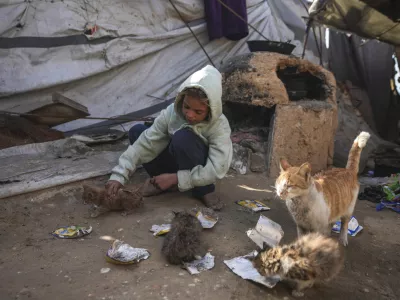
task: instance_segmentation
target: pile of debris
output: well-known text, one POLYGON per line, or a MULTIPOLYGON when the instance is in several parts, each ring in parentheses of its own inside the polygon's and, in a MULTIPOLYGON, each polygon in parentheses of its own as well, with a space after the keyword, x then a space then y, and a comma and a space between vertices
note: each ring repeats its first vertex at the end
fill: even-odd
POLYGON ((0 149, 3 149, 15 146, 28 144, 45 142, 64 138, 64 134, 56 130, 51 130, 48 126, 35 124, 32 122, 24 118, 0 113, 0 149))
POLYGON ((377 203, 376 209, 379 211, 385 208, 388 208, 400 214, 400 173, 398 174, 394 174, 390 177, 391 181, 384 185, 370 186, 365 187, 364 191, 359 194, 358 198, 361 200, 367 200, 372 202, 377 203))
POLYGON ((0 111, 0 149, 16 146, 35 143, 39 143, 63 139, 64 135, 62 132, 52 129, 52 127, 84 117, 89 115, 87 108, 77 102, 84 102, 83 96, 79 94, 71 92, 54 93, 52 98, 46 101, 36 102, 30 105, 17 106, 7 111, 0 111))
POLYGON ((366 131, 370 133, 371 137, 361 154, 359 170, 361 174, 366 169, 373 171, 375 177, 385 177, 400 172, 400 146, 384 140, 377 135, 374 130, 365 120, 362 113, 353 105, 352 96, 344 83, 338 83, 337 93, 338 113, 338 126, 335 138, 335 146, 334 165, 337 167, 345 167, 347 163, 348 155, 354 139, 360 131, 366 131))

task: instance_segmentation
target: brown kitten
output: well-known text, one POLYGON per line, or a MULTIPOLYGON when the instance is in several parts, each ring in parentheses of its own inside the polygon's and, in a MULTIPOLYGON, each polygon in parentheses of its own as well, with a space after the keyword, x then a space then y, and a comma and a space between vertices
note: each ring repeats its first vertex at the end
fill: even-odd
POLYGON ((325 171, 311 177, 311 167, 309 163, 305 163, 299 167, 290 166, 286 160, 281 159, 281 174, 277 179, 275 185, 278 196, 285 201, 288 208, 297 225, 298 236, 310 232, 320 232, 327 235, 330 234, 332 224, 340 219, 342 223, 341 230, 339 237, 344 246, 348 245, 347 234, 348 236, 348 223, 353 213, 358 196, 359 186, 357 174, 358 174, 360 155, 371 135, 366 132, 361 132, 355 140, 350 151, 346 168, 338 168, 325 171))
POLYGON ((162 252, 166 257, 169 263, 174 264, 179 264, 193 261, 202 249, 201 248, 201 233, 203 228, 200 222, 193 214, 186 212, 174 212, 175 216, 171 224, 171 230, 167 234, 163 243, 162 252))
POLYGON ((317 233, 310 233, 301 237, 291 244, 282 246, 277 246, 268 250, 265 243, 264 248, 253 260, 253 265, 262 276, 270 277, 278 275, 283 280, 295 283, 296 287, 292 292, 292 296, 300 297, 304 295, 303 290, 311 287, 316 283, 329 281, 341 271, 344 263, 344 251, 336 240, 317 233))
POLYGON ((106 212, 111 211, 118 211, 123 210, 121 215, 125 216, 132 213, 138 207, 143 203, 143 199, 140 187, 133 190, 123 189, 119 189, 117 195, 114 199, 108 199, 106 196, 106 192, 104 187, 98 187, 85 184, 83 186, 83 196, 84 202, 88 204, 92 204, 94 208, 91 213, 90 216, 94 218, 106 212))

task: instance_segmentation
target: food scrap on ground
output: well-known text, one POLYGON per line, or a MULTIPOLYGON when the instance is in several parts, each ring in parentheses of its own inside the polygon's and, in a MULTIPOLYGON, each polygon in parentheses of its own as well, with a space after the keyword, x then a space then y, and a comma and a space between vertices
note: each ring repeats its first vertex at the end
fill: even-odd
POLYGON ((92 227, 84 227, 78 226, 72 225, 74 226, 67 226, 57 229, 51 233, 54 236, 58 238, 67 239, 72 239, 79 238, 86 235, 90 234, 92 231, 92 227))

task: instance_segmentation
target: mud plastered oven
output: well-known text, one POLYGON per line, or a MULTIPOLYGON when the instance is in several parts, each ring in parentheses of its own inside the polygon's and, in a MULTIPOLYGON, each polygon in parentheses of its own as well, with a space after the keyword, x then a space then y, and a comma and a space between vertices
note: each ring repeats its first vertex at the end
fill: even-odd
POLYGON ((228 118, 232 128, 232 140, 234 144, 234 161, 239 156, 248 162, 248 168, 255 172, 265 172, 272 177, 276 177, 279 173, 279 158, 285 157, 293 164, 298 165, 307 162, 311 163, 314 173, 332 166, 333 161, 334 139, 337 125, 336 81, 332 74, 322 67, 305 60, 279 54, 266 52, 257 52, 231 58, 222 65, 220 70, 223 75, 223 97, 224 113, 228 118))

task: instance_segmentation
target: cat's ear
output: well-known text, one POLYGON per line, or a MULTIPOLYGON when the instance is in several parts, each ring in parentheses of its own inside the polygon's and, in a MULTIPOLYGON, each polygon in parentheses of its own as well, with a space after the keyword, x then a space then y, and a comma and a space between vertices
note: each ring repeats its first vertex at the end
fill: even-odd
POLYGON ((291 167, 291 166, 285 158, 281 158, 280 161, 280 168, 281 172, 285 171, 289 168, 291 167))
POLYGON ((303 164, 302 164, 299 169, 298 174, 306 179, 306 180, 308 183, 311 177, 311 166, 308 162, 303 164))
POLYGON ((172 212, 175 217, 177 214, 177 212, 173 211, 172 212))

